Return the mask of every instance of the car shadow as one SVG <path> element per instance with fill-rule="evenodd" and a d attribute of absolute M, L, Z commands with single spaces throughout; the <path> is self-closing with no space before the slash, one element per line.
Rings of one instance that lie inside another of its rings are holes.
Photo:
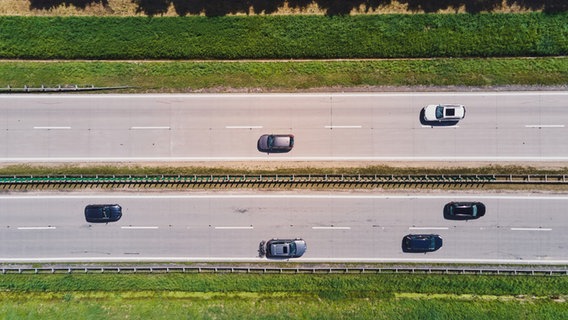
<path fill-rule="evenodd" d="M 419 116 L 419 120 L 421 124 L 421 125 L 425 126 L 440 127 L 447 127 L 456 126 L 459 122 L 458 120 L 454 121 L 428 121 L 424 119 L 425 109 L 423 108 L 420 113 Z"/>

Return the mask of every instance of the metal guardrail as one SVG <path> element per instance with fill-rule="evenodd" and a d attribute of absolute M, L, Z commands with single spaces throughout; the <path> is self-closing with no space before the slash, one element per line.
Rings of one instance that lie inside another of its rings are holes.
<path fill-rule="evenodd" d="M 485 185 L 489 184 L 558 185 L 568 185 L 568 175 L 463 175 L 459 174 L 453 175 L 357 175 L 335 174 L 301 175 L 290 174 L 288 175 L 65 175 L 31 176 L 0 176 L 0 189 L 62 187 L 117 187 L 121 186 L 148 187 L 285 187 L 334 187 L 365 188 L 389 185 L 429 186 L 438 185 Z"/>
<path fill-rule="evenodd" d="M 568 276 L 568 269 L 526 269 L 472 268 L 429 268 L 425 267 L 417 268 L 410 267 L 374 268 L 324 268 L 320 267 L 306 268 L 244 267 L 165 267 L 161 266 L 155 267 L 116 267 L 102 266 L 100 267 L 65 267 L 43 268 L 0 268 L 2 274 L 59 274 L 64 273 L 68 274 L 75 273 L 95 274 L 110 273 L 122 273 L 126 274 L 133 273 L 219 273 L 274 274 L 420 274 L 457 275 L 484 275 L 537 276 Z"/>
<path fill-rule="evenodd" d="M 112 90 L 120 89 L 124 89 L 131 88 L 130 86 L 123 86 L 101 87 L 97 87 L 93 85 L 89 85 L 81 86 L 77 85 L 67 86 L 47 87 L 43 85 L 40 87 L 30 87 L 26 85 L 22 88 L 14 88 L 10 86 L 3 88 L 0 87 L 0 93 L 39 93 L 62 92 L 68 92 L 89 91 Z"/>

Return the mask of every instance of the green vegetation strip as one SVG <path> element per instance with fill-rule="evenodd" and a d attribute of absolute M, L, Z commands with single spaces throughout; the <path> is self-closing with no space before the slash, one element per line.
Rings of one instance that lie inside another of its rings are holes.
<path fill-rule="evenodd" d="M 288 319 L 292 318 L 361 319 L 560 319 L 568 317 L 568 305 L 565 300 L 568 289 L 568 277 L 482 276 L 460 275 L 360 275 L 202 274 L 152 274 L 24 275 L 0 274 L 0 317 L 4 319 L 60 319 L 64 317 L 88 319 L 171 319 L 175 317 L 185 319 Z"/>
<path fill-rule="evenodd" d="M 14 165 L 0 168 L 0 175 L 6 176 L 15 175 L 41 176 L 54 175 L 169 175 L 229 175 L 282 174 L 357 174 L 420 175 L 428 174 L 445 175 L 463 175 L 478 174 L 482 175 L 503 174 L 552 174 L 557 175 L 568 174 L 568 167 L 553 169 L 544 169 L 527 166 L 484 166 L 471 168 L 467 167 L 436 168 L 414 167 L 373 166 L 333 168 L 312 167 L 308 165 L 302 168 L 289 168 L 283 167 L 275 169 L 242 169 L 230 167 L 172 166 L 141 166 L 115 165 L 93 166 L 78 166 L 72 165 L 50 166 Z"/>
<path fill-rule="evenodd" d="M 525 14 L 440 14 L 327 16 L 305 15 L 265 16 L 227 16 L 211 18 L 198 16 L 178 17 L 50 17 L 0 16 L 0 58 L 15 59 L 247 59 L 360 58 L 474 57 L 523 56 L 555 56 L 568 54 L 568 31 L 566 24 L 568 13 L 552 14 L 529 13 Z"/>
<path fill-rule="evenodd" d="M 299 91 L 314 88 L 352 87 L 361 88 L 379 86 L 478 86 L 535 85 L 560 86 L 568 84 L 568 56 L 557 58 L 520 58 L 401 60 L 332 61 L 284 61 L 260 62 L 256 61 L 232 62 L 116 62 L 56 61 L 52 62 L 0 61 L 0 87 L 51 86 L 74 84 L 85 85 L 95 85 L 99 87 L 125 85 L 137 87 L 123 92 L 187 92 L 208 90 L 219 91 L 238 89 L 269 91 Z"/>

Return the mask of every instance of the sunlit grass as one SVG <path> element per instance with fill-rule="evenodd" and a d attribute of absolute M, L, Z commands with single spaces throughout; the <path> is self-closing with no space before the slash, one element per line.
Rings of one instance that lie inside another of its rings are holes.
<path fill-rule="evenodd" d="M 262 62 L 256 61 L 234 62 L 106 62 L 56 61 L 50 62 L 0 61 L 0 87 L 46 86 L 69 85 L 121 86 L 126 85 L 136 87 L 127 92 L 152 92 L 251 91 L 298 91 L 321 88 L 359 90 L 367 90 L 371 87 L 410 86 L 470 86 L 483 87 L 517 85 L 533 86 L 564 85 L 568 84 L 568 57 L 555 58 L 511 59 L 504 58 L 482 59 L 382 60 L 350 61 L 282 61 Z"/>
<path fill-rule="evenodd" d="M 270 274 L 262 275 L 224 274 L 174 274 L 146 275 L 126 274 L 54 275 L 21 275 L 5 274 L 0 277 L 0 318 L 5 319 L 79 319 L 245 319 L 411 319 L 560 319 L 568 317 L 568 306 L 565 295 L 568 278 L 562 277 L 443 275 L 336 275 Z"/>

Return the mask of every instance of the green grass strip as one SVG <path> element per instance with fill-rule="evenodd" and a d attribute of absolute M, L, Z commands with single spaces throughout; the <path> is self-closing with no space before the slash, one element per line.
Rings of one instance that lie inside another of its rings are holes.
<path fill-rule="evenodd" d="M 236 296 L 212 298 L 166 298 L 156 295 L 150 298 L 126 298 L 120 295 L 95 298 L 88 300 L 77 299 L 73 293 L 67 293 L 63 299 L 57 298 L 49 300 L 39 299 L 30 294 L 6 300 L 0 300 L 0 319 L 36 319 L 40 320 L 81 319 L 154 319 L 158 320 L 185 319 L 274 319 L 278 320 L 301 319 L 376 319 L 380 320 L 419 319 L 459 320 L 463 319 L 490 320 L 508 320 L 512 319 L 535 320 L 549 320 L 566 319 L 568 315 L 567 304 L 551 300 L 539 301 L 490 301 L 482 300 L 464 301 L 449 299 L 379 299 L 367 298 L 332 300 L 301 296 L 274 297 L 269 295 L 262 295 L 258 297 L 246 297 Z"/>
<path fill-rule="evenodd" d="M 298 15 L 268 16 L 227 16 L 211 18 L 198 16 L 178 17 L 52 17 L 6 16 L 0 17 L 0 58 L 16 59 L 234 59 L 371 58 L 539 56 L 555 56 L 568 54 L 568 13 L 546 14 L 537 12 L 524 14 L 403 14 L 336 16 Z"/>
<path fill-rule="evenodd" d="M 137 87 L 133 92 L 187 92 L 205 90 L 223 91 L 231 88 L 262 91 L 294 91 L 314 88 L 392 86 L 494 86 L 517 85 L 566 85 L 568 81 L 568 56 L 557 58 L 510 58 L 473 59 L 393 60 L 340 61 L 236 62 L 83 62 L 72 61 L 46 62 L 0 61 L 0 87 L 21 87 L 25 85 L 38 87 L 42 85 L 51 86 L 74 84 L 104 86 L 128 85 Z"/>
<path fill-rule="evenodd" d="M 259 174 L 384 174 L 394 175 L 429 174 L 435 175 L 440 174 L 450 175 L 463 174 L 551 174 L 568 174 L 568 167 L 552 169 L 531 167 L 532 166 L 501 166 L 497 165 L 474 167 L 435 168 L 413 167 L 395 167 L 383 165 L 346 167 L 342 168 L 326 168 L 306 166 L 301 168 L 253 169 L 255 170 L 226 167 L 174 166 L 165 165 L 159 166 L 117 165 L 95 166 L 78 166 L 72 165 L 50 166 L 12 165 L 0 168 L 0 175 L 42 176 L 51 175 L 75 175 L 79 174 L 88 175 L 192 175 L 239 175 L 246 174 L 250 175 Z"/>
<path fill-rule="evenodd" d="M 314 275 L 296 274 L 292 275 L 270 274 L 266 275 L 250 274 L 120 274 L 24 275 L 6 274 L 0 276 L 0 318 L 5 319 L 175 319 L 406 319 L 562 319 L 568 317 L 568 305 L 565 300 L 568 287 L 568 277 L 483 276 L 463 275 Z"/>
<path fill-rule="evenodd" d="M 440 275 L 410 275 L 406 274 L 350 275 L 266 274 L 44 274 L 40 275 L 6 274 L 0 276 L 0 290 L 8 292 L 61 292 L 70 291 L 74 292 L 105 291 L 117 292 L 126 291 L 152 291 L 215 292 L 227 293 L 234 292 L 269 293 L 279 293 L 283 292 L 315 294 L 322 298 L 333 299 L 353 298 L 360 297 L 361 292 L 368 292 L 376 297 L 391 298 L 397 293 L 444 294 L 461 295 L 465 294 L 486 295 L 514 295 L 559 296 L 568 294 L 568 277 L 520 276 Z"/>

